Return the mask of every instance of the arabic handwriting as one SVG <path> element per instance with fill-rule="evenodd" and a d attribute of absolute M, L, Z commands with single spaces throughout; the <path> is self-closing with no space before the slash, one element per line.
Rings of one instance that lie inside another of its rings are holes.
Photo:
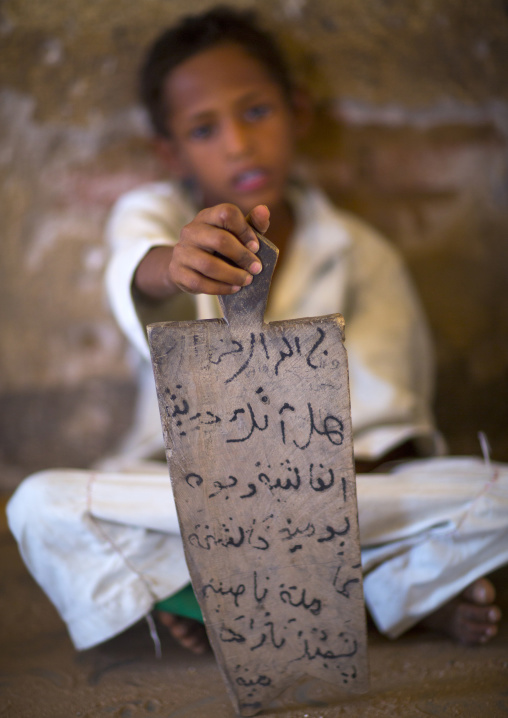
<path fill-rule="evenodd" d="M 262 535 L 262 531 L 268 531 L 270 527 L 266 527 L 258 531 L 256 528 L 256 519 L 252 519 L 252 526 L 246 529 L 243 526 L 229 527 L 222 523 L 222 530 L 218 530 L 215 534 L 211 532 L 209 525 L 196 524 L 192 533 L 188 535 L 188 541 L 191 546 L 208 551 L 213 547 L 221 546 L 227 549 L 232 548 L 238 548 L 246 543 L 256 549 L 264 551 L 268 549 L 270 545 L 269 541 Z"/>
<path fill-rule="evenodd" d="M 269 628 L 268 633 L 264 632 L 262 633 L 258 643 L 250 648 L 251 652 L 257 649 L 263 645 L 268 638 L 272 646 L 276 649 L 281 649 L 286 642 L 286 639 L 284 638 L 277 640 L 275 636 L 275 627 L 273 621 L 267 621 L 263 626 Z"/>
<path fill-rule="evenodd" d="M 282 540 L 291 540 L 297 536 L 312 537 L 315 533 L 315 527 L 313 523 L 309 522 L 307 524 L 304 528 L 297 527 L 296 529 L 291 529 L 290 526 L 292 522 L 292 519 L 287 519 L 288 526 L 283 528 L 278 531 L 282 534 L 286 533 L 287 535 L 282 538 Z"/>
<path fill-rule="evenodd" d="M 237 438 L 230 438 L 226 439 L 226 443 L 235 443 L 247 441 L 252 435 L 255 429 L 261 431 L 265 431 L 269 425 L 268 415 L 264 414 L 264 426 L 259 425 L 254 412 L 254 411 L 250 403 L 247 403 L 247 408 L 249 413 L 251 424 L 250 429 L 245 436 Z M 245 408 L 239 408 L 234 410 L 233 417 L 228 421 L 233 422 L 237 421 L 240 414 L 245 414 Z"/>
<path fill-rule="evenodd" d="M 309 432 L 307 440 L 302 446 L 294 439 L 293 444 L 298 448 L 304 450 L 310 445 L 314 432 L 319 435 L 324 436 L 333 444 L 338 446 L 342 445 L 344 438 L 344 426 L 342 420 L 330 414 L 325 417 L 321 429 L 317 427 L 314 417 L 314 409 L 309 401 L 307 405 L 309 416 Z"/>
<path fill-rule="evenodd" d="M 245 687 L 251 687 L 259 685 L 264 686 L 269 686 L 272 682 L 270 678 L 261 674 L 256 680 L 249 680 L 239 677 L 235 680 L 237 684 Z"/>
<path fill-rule="evenodd" d="M 337 536 L 343 536 L 347 534 L 350 530 L 350 522 L 347 516 L 344 519 L 345 527 L 342 529 L 335 529 L 329 525 L 326 526 L 327 535 L 316 540 L 319 543 L 321 543 L 333 540 Z"/>
<path fill-rule="evenodd" d="M 307 464 L 308 468 L 292 464 L 288 458 L 280 462 L 278 469 L 273 469 L 270 464 L 263 468 L 260 460 L 255 463 L 255 481 L 249 481 L 250 476 L 242 477 L 241 483 L 237 476 L 230 474 L 224 478 L 219 477 L 214 480 L 210 477 L 206 477 L 206 486 L 214 489 L 207 494 L 210 500 L 234 488 L 245 491 L 244 485 L 248 491 L 239 495 L 243 499 L 250 498 L 256 495 L 259 487 L 266 487 L 270 492 L 281 491 L 297 491 L 304 485 L 309 485 L 314 492 L 321 493 L 333 488 L 336 482 L 334 469 L 321 463 L 317 466 L 313 463 Z M 202 486 L 204 477 L 195 472 L 190 472 L 185 477 L 185 481 L 190 488 L 196 489 Z M 345 477 L 341 477 L 341 492 L 345 503 L 346 493 L 346 482 Z"/>
<path fill-rule="evenodd" d="M 221 580 L 218 587 L 214 585 L 214 580 L 212 577 L 209 583 L 203 586 L 202 591 L 203 596 L 206 597 L 211 592 L 217 595 L 225 596 L 229 595 L 233 596 L 235 608 L 239 606 L 238 601 L 239 597 L 245 594 L 246 588 L 242 582 L 235 587 L 231 586 L 225 589 Z"/>
<path fill-rule="evenodd" d="M 212 498 L 218 495 L 221 491 L 226 490 L 233 487 L 237 485 L 238 481 L 234 476 L 231 475 L 227 478 L 231 479 L 229 484 L 223 484 L 219 481 L 215 481 L 213 484 L 214 487 L 218 489 L 216 492 L 209 494 L 208 498 Z"/>
<path fill-rule="evenodd" d="M 299 600 L 294 600 L 293 591 L 297 591 L 299 590 L 295 585 L 288 588 L 284 588 L 284 584 L 280 585 L 282 589 L 279 594 L 281 601 L 286 604 L 289 604 L 294 607 L 304 606 L 302 607 L 314 615 L 320 615 L 322 605 L 321 600 L 314 598 L 309 602 L 306 601 L 306 588 L 302 589 L 300 595 Z"/>
<path fill-rule="evenodd" d="M 259 352 L 260 362 L 276 362 L 268 365 L 270 369 L 277 378 L 279 375 L 281 366 L 289 359 L 296 356 L 302 356 L 305 360 L 306 365 L 313 370 L 319 369 L 322 364 L 318 362 L 319 349 L 322 357 L 327 357 L 329 352 L 322 346 L 326 338 L 326 331 L 320 327 L 316 327 L 317 338 L 307 337 L 303 340 L 300 336 L 289 337 L 282 333 L 276 337 L 272 336 L 268 342 L 264 332 L 250 332 L 247 342 L 231 338 L 228 343 L 224 338 L 220 338 L 218 346 L 209 348 L 208 359 L 211 364 L 216 366 L 224 362 L 228 366 L 230 373 L 224 381 L 225 384 L 230 384 L 245 372 L 249 367 L 255 355 Z M 331 365 L 336 366 L 336 360 L 332 360 Z M 307 350 L 303 349 L 303 343 L 307 344 Z M 239 361 L 243 362 L 237 367 Z"/>

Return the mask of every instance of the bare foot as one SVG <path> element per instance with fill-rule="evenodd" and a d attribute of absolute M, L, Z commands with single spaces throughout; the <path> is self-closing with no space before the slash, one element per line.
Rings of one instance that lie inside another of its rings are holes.
<path fill-rule="evenodd" d="M 158 619 L 164 626 L 168 628 L 171 635 L 181 646 L 196 654 L 204 654 L 209 648 L 209 643 L 204 626 L 199 621 L 161 611 L 157 614 Z"/>
<path fill-rule="evenodd" d="M 466 645 L 474 645 L 486 643 L 498 633 L 498 624 L 501 618 L 501 610 L 494 604 L 496 593 L 493 585 L 487 578 L 480 578 L 468 586 L 463 593 L 440 608 L 422 621 L 422 625 L 445 634 Z"/>

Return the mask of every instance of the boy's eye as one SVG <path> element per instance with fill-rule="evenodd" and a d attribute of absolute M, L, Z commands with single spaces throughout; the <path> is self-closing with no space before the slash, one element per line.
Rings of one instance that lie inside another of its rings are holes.
<path fill-rule="evenodd" d="M 190 130 L 189 135 L 192 139 L 200 140 L 204 140 L 209 138 L 212 134 L 213 130 L 213 125 L 209 123 L 209 124 L 198 125 Z"/>
<path fill-rule="evenodd" d="M 252 122 L 262 119 L 270 114 L 272 110 L 271 106 L 267 104 L 257 104 L 247 109 L 245 113 L 245 117 L 247 121 Z"/>

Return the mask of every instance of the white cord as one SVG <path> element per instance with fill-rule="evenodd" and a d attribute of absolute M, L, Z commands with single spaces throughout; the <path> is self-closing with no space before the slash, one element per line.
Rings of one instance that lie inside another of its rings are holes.
<path fill-rule="evenodd" d="M 161 643 L 157 631 L 155 623 L 151 614 L 147 614 L 145 617 L 149 628 L 149 632 L 151 637 L 154 644 L 156 658 L 161 660 L 162 654 Z"/>
<path fill-rule="evenodd" d="M 483 431 L 478 432 L 478 437 L 481 449 L 486 466 L 489 468 L 491 467 L 491 448 L 488 439 L 486 435 Z"/>

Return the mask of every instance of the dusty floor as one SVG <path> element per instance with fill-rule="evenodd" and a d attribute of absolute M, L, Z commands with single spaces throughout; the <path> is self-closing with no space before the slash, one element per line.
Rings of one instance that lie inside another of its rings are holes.
<path fill-rule="evenodd" d="M 75 652 L 56 612 L 26 571 L 6 527 L 2 502 L 0 533 L 0 612 L 2 624 L 0 636 L 0 717 L 27 718 L 158 718 L 235 718 L 212 654 L 197 658 L 184 651 L 162 634 L 163 657 L 157 661 L 145 622 L 99 648 L 80 653 Z M 293 689 L 276 701 L 263 717 L 310 718 L 360 717 L 364 718 L 436 716 L 450 718 L 496 718 L 508 715 L 508 569 L 494 575 L 506 617 L 499 637 L 489 645 L 481 648 L 468 648 L 455 645 L 445 638 L 416 629 L 394 643 L 387 641 L 372 629 L 369 633 L 371 688 L 369 694 L 337 698 L 327 686 L 310 680 Z"/>

